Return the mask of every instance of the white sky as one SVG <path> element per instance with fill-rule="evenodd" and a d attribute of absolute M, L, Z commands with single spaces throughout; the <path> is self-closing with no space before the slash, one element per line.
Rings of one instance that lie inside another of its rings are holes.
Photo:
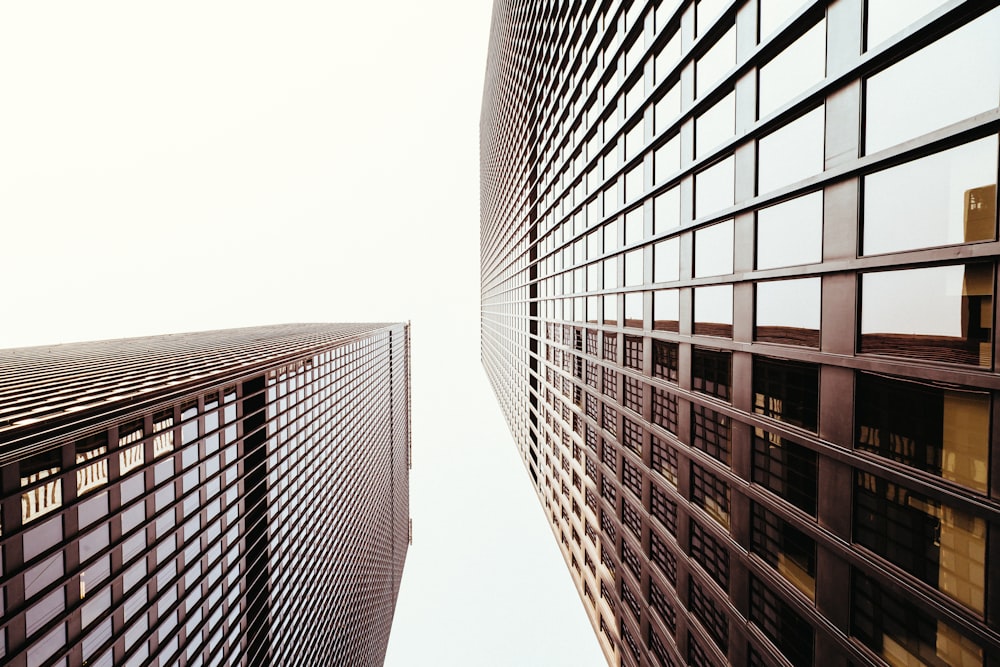
<path fill-rule="evenodd" d="M 218 1 L 10 2 L 0 4 L 0 287 L 0 348 L 294 321 L 412 321 L 415 465 L 411 476 L 415 542 L 410 550 L 386 665 L 604 665 L 602 656 L 479 364 L 478 123 L 491 6 L 484 0 L 372 3 Z"/>

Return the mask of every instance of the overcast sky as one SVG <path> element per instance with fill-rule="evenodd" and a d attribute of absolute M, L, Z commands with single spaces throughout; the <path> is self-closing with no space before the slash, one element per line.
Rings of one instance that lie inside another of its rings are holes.
<path fill-rule="evenodd" d="M 362 3 L 239 1 L 8 2 L 0 4 L 0 283 L 3 297 L 0 348 L 295 321 L 412 321 L 414 441 L 411 499 L 414 530 L 386 664 L 391 665 L 604 665 L 600 651 L 479 364 L 478 125 L 491 4 L 484 0 Z"/>

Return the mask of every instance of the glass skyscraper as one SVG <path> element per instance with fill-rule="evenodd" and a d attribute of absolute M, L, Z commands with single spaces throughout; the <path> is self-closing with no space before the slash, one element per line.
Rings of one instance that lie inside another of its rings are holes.
<path fill-rule="evenodd" d="M 408 483 L 410 454 L 409 327 L 405 324 L 295 324 L 0 351 L 0 527 L 2 615 L 0 662 L 17 667 L 124 665 L 382 665 L 409 539 Z"/>
<path fill-rule="evenodd" d="M 1000 474 L 996 321 L 998 131 L 1000 127 L 1000 10 L 996 1 L 805 0 L 495 1 L 481 118 L 482 361 L 608 661 L 616 665 L 1000 665 L 1000 567 Z"/>

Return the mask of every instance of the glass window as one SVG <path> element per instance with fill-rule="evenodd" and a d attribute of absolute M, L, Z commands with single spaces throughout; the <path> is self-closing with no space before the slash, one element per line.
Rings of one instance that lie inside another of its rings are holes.
<path fill-rule="evenodd" d="M 76 477 L 77 485 L 77 495 L 80 496 L 107 483 L 108 479 L 108 464 L 106 456 L 107 450 L 107 437 L 105 432 L 96 436 L 75 443 L 75 461 L 77 465 Z"/>
<path fill-rule="evenodd" d="M 760 357 L 754 357 L 753 368 L 754 412 L 787 423 L 815 432 L 818 424 L 819 367 L 815 364 Z"/>
<path fill-rule="evenodd" d="M 645 190 L 644 185 L 644 164 L 640 162 L 628 171 L 625 176 L 624 185 L 625 192 L 624 195 L 625 201 L 631 201 L 636 199 L 642 195 Z"/>
<path fill-rule="evenodd" d="M 693 430 L 692 435 L 692 446 L 706 453 L 729 466 L 731 455 L 731 422 L 728 416 L 696 403 L 692 405 L 691 417 Z"/>
<path fill-rule="evenodd" d="M 817 263 L 822 260 L 823 212 L 823 191 L 817 191 L 757 211 L 756 267 L 762 269 Z"/>
<path fill-rule="evenodd" d="M 696 97 L 700 97 L 714 86 L 713 85 L 736 65 L 736 35 L 735 26 L 727 31 L 708 51 L 697 60 L 695 66 L 696 88 Z"/>
<path fill-rule="evenodd" d="M 679 280 L 679 259 L 680 245 L 678 236 L 658 243 L 654 247 L 654 282 L 658 283 L 675 281 Z"/>
<path fill-rule="evenodd" d="M 26 524 L 62 506 L 61 456 L 61 449 L 52 449 L 21 460 L 18 465 L 20 474 L 20 487 L 27 490 L 21 494 L 22 524 Z"/>
<path fill-rule="evenodd" d="M 726 0 L 698 0 L 696 7 L 696 31 L 698 35 L 703 34 L 726 7 L 730 3 Z"/>
<path fill-rule="evenodd" d="M 816 558 L 816 546 L 814 541 L 796 528 L 762 506 L 754 502 L 753 511 L 751 549 L 811 600 L 815 597 Z"/>
<path fill-rule="evenodd" d="M 724 651 L 728 649 L 729 636 L 728 629 L 728 616 L 717 603 L 704 594 L 696 579 L 692 578 L 689 583 L 689 598 L 688 607 L 691 612 L 699 621 L 719 648 Z"/>
<path fill-rule="evenodd" d="M 768 342 L 813 347 L 819 347 L 821 298 L 821 278 L 815 277 L 802 279 L 759 282 L 756 287 L 755 340 Z"/>
<path fill-rule="evenodd" d="M 695 217 L 701 217 L 732 206 L 735 200 L 735 161 L 733 156 L 729 156 L 695 175 Z"/>
<path fill-rule="evenodd" d="M 36 565 L 25 570 L 24 575 L 24 599 L 29 599 L 46 588 L 50 584 L 62 578 L 64 573 L 63 552 L 58 552 L 40 562 Z"/>
<path fill-rule="evenodd" d="M 695 346 L 692 350 L 692 386 L 694 390 L 714 396 L 725 401 L 729 401 L 732 383 L 732 352 L 712 350 Z"/>
<path fill-rule="evenodd" d="M 869 273 L 861 275 L 862 301 L 860 351 L 987 367 L 992 363 L 993 264 L 969 264 Z"/>
<path fill-rule="evenodd" d="M 986 392 L 948 388 L 917 382 L 905 381 L 860 372 L 857 377 L 855 442 L 857 447 L 942 477 L 983 493 L 987 492 L 990 443 L 990 394 Z"/>
<path fill-rule="evenodd" d="M 759 7 L 759 37 L 762 42 L 788 19 L 804 4 L 806 0 L 760 0 Z"/>
<path fill-rule="evenodd" d="M 728 531 L 730 523 L 730 490 L 727 483 L 697 464 L 691 463 L 691 501 L 700 507 Z"/>
<path fill-rule="evenodd" d="M 734 237 L 734 221 L 731 219 L 699 229 L 694 233 L 694 277 L 702 277 L 731 274 L 733 271 Z"/>
<path fill-rule="evenodd" d="M 603 280 L 605 288 L 614 288 L 618 286 L 618 274 L 617 276 L 618 259 L 617 255 L 604 260 L 604 273 Z"/>
<path fill-rule="evenodd" d="M 626 253 L 624 261 L 625 263 L 625 286 L 637 286 L 643 284 L 643 256 L 644 250 L 641 248 Z"/>
<path fill-rule="evenodd" d="M 624 326 L 628 327 L 639 328 L 643 328 L 643 296 L 641 292 L 633 292 L 624 295 L 625 322 Z"/>
<path fill-rule="evenodd" d="M 23 537 L 23 558 L 26 563 L 49 548 L 63 540 L 62 516 L 56 516 L 24 532 Z"/>
<path fill-rule="evenodd" d="M 677 173 L 680 168 L 680 141 L 679 134 L 656 149 L 654 155 L 654 169 L 655 181 L 657 184 L 665 182 L 672 176 Z"/>
<path fill-rule="evenodd" d="M 893 0 L 867 0 L 867 37 L 866 42 L 869 49 L 917 21 L 938 7 L 944 4 L 946 0 L 909 0 L 903 4 Z"/>
<path fill-rule="evenodd" d="M 693 517 L 690 521 L 690 554 L 693 560 L 705 570 L 724 590 L 728 590 L 729 561 L 730 553 L 712 534 L 704 529 Z"/>
<path fill-rule="evenodd" d="M 694 288 L 694 334 L 701 335 L 727 337 L 732 337 L 733 309 L 733 285 L 723 285 L 699 287 Z"/>
<path fill-rule="evenodd" d="M 824 168 L 824 136 L 825 108 L 820 106 L 760 139 L 758 145 L 758 193 L 763 194 L 822 172 Z"/>
<path fill-rule="evenodd" d="M 817 474 L 818 469 L 817 456 L 812 450 L 759 428 L 755 428 L 753 438 L 752 481 L 766 488 L 788 502 L 809 514 L 815 516 L 817 509 Z"/>
<path fill-rule="evenodd" d="M 679 305 L 679 290 L 658 290 L 653 293 L 653 305 L 654 329 L 675 332 L 679 331 L 680 308 Z"/>
<path fill-rule="evenodd" d="M 680 187 L 674 187 L 656 196 L 654 202 L 654 232 L 658 234 L 677 227 L 681 224 L 680 217 Z"/>
<path fill-rule="evenodd" d="M 865 88 L 865 151 L 870 154 L 997 107 L 1000 91 L 1000 9 L 996 8 L 868 79 Z"/>
<path fill-rule="evenodd" d="M 676 450 L 670 445 L 653 434 L 651 439 L 652 469 L 660 474 L 676 489 L 678 483 L 678 458 Z M 663 521 L 666 526 L 671 527 L 671 534 L 676 532 L 675 522 L 668 522 L 656 512 L 654 506 L 654 514 Z M 663 503 L 669 503 L 673 508 L 674 519 L 676 519 L 676 506 L 670 501 L 666 500 L 664 495 Z M 662 495 L 655 486 L 652 486 L 655 507 L 657 494 Z"/>
<path fill-rule="evenodd" d="M 609 252 L 616 251 L 619 247 L 618 230 L 619 226 L 619 222 L 617 218 L 604 225 L 603 230 L 604 251 Z"/>
<path fill-rule="evenodd" d="M 851 634 L 857 637 L 876 653 L 897 664 L 942 665 L 983 665 L 984 650 L 972 639 L 962 634 L 952 626 L 931 616 L 924 608 L 896 595 L 859 571 L 853 569 L 852 594 Z"/>
<path fill-rule="evenodd" d="M 750 620 L 758 626 L 793 665 L 804 667 L 813 666 L 814 642 L 814 629 L 796 611 L 770 590 L 768 586 L 755 577 L 751 575 L 750 602 Z"/>
<path fill-rule="evenodd" d="M 700 159 L 710 151 L 735 135 L 735 92 L 731 92 L 725 97 L 695 119 L 695 147 L 696 159 Z"/>
<path fill-rule="evenodd" d="M 613 294 L 604 295 L 603 308 L 603 322 L 606 324 L 616 324 L 618 319 L 617 308 L 617 295 Z"/>
<path fill-rule="evenodd" d="M 656 102 L 654 109 L 654 118 L 655 130 L 657 134 L 661 133 L 669 128 L 680 114 L 681 107 L 680 88 L 680 84 L 676 84 Z M 657 57 L 657 67 L 659 70 L 660 59 L 661 58 Z M 676 43 L 679 50 L 680 43 L 679 38 Z"/>
<path fill-rule="evenodd" d="M 822 20 L 759 69 L 758 117 L 763 118 L 823 79 L 825 75 L 826 42 L 826 20 Z"/>
<path fill-rule="evenodd" d="M 625 216 L 625 244 L 630 245 L 643 239 L 644 215 L 642 205 L 629 211 Z"/>
<path fill-rule="evenodd" d="M 677 343 L 657 340 L 653 339 L 653 377 L 669 380 L 675 383 L 678 381 L 678 357 L 679 347 Z"/>
<path fill-rule="evenodd" d="M 900 567 L 919 579 L 979 613 L 984 612 L 987 527 L 984 520 L 872 474 L 858 470 L 856 475 L 854 519 L 854 540 Z"/>
<path fill-rule="evenodd" d="M 873 254 L 975 241 L 995 239 L 998 144 L 996 134 L 983 139 L 865 176 L 863 180 L 864 204 L 863 253 Z"/>

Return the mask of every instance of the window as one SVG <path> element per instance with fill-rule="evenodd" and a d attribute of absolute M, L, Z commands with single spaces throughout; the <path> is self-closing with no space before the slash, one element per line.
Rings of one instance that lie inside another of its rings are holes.
<path fill-rule="evenodd" d="M 676 435 L 678 428 L 678 401 L 676 396 L 666 391 L 654 387 L 652 399 L 652 419 L 653 423 Z"/>
<path fill-rule="evenodd" d="M 695 231 L 694 238 L 694 277 L 702 277 L 731 274 L 733 271 L 734 235 L 734 221 L 730 219 Z"/>
<path fill-rule="evenodd" d="M 689 609 L 700 622 L 719 648 L 725 652 L 728 648 L 729 637 L 728 632 L 728 616 L 716 603 L 705 594 L 697 580 L 693 578 L 689 581 Z"/>
<path fill-rule="evenodd" d="M 61 456 L 61 449 L 54 449 L 22 459 L 19 463 L 21 495 L 22 524 L 26 524 L 62 506 Z"/>
<path fill-rule="evenodd" d="M 823 19 L 759 69 L 758 117 L 763 118 L 822 80 L 825 75 L 826 47 L 826 20 Z"/>
<path fill-rule="evenodd" d="M 694 178 L 695 186 L 695 217 L 703 217 L 732 206 L 735 200 L 735 161 L 733 156 L 729 156 L 696 174 Z"/>
<path fill-rule="evenodd" d="M 653 328 L 657 330 L 679 332 L 680 309 L 679 302 L 679 290 L 673 289 L 671 290 L 658 290 L 653 293 Z"/>
<path fill-rule="evenodd" d="M 626 459 L 623 462 L 623 485 L 633 493 L 638 498 L 642 498 L 642 478 L 641 473 L 638 467 L 632 464 Z"/>
<path fill-rule="evenodd" d="M 816 546 L 814 541 L 803 533 L 759 504 L 753 503 L 751 550 L 764 560 L 811 600 L 815 598 L 816 556 Z"/>
<path fill-rule="evenodd" d="M 820 339 L 821 295 L 821 278 L 810 278 L 760 282 L 756 284 L 755 319 L 755 340 L 790 345 L 797 345 L 809 347 L 819 347 Z"/>
<path fill-rule="evenodd" d="M 753 463 L 752 480 L 809 514 L 815 516 L 817 499 L 817 457 L 814 452 L 802 446 L 759 428 L 755 428 L 753 438 Z"/>
<path fill-rule="evenodd" d="M 695 66 L 696 88 L 696 97 L 700 98 L 725 74 L 736 65 L 736 31 L 734 26 L 727 32 L 703 55 L 697 59 Z"/>
<path fill-rule="evenodd" d="M 1000 41 L 995 38 L 1000 32 L 1000 9 L 993 10 L 871 77 L 865 82 L 865 152 L 870 154 L 997 107 L 997 101 L 1000 96 Z M 917 114 L 907 112 L 915 108 L 922 110 Z"/>
<path fill-rule="evenodd" d="M 729 551 L 721 544 L 695 520 L 691 518 L 690 525 L 690 555 L 724 590 L 728 590 L 729 564 Z"/>
<path fill-rule="evenodd" d="M 624 336 L 624 343 L 625 352 L 624 363 L 625 367 L 640 370 L 642 370 L 643 341 L 641 336 Z"/>
<path fill-rule="evenodd" d="M 854 540 L 887 559 L 921 580 L 975 611 L 983 614 L 985 593 L 985 567 L 987 528 L 984 520 L 861 470 L 856 473 L 854 525 Z"/>
<path fill-rule="evenodd" d="M 659 568 L 671 584 L 676 586 L 676 558 L 664 542 L 657 536 L 655 532 L 651 532 L 650 539 L 650 561 Z"/>
<path fill-rule="evenodd" d="M 730 401 L 732 356 L 731 352 L 694 347 L 692 351 L 692 387 L 697 391 L 711 395 L 725 401 Z M 673 361 L 676 365 L 676 356 Z M 676 344 L 674 349 L 676 353 Z"/>
<path fill-rule="evenodd" d="M 678 459 L 676 450 L 670 445 L 653 434 L 651 438 L 651 453 L 652 457 L 651 464 L 653 470 L 661 475 L 673 486 L 677 489 L 678 479 Z"/>
<path fill-rule="evenodd" d="M 679 134 L 675 136 L 658 147 L 654 153 L 654 167 L 655 183 L 660 184 L 665 182 L 679 171 L 681 163 L 681 144 Z"/>
<path fill-rule="evenodd" d="M 107 440 L 106 432 L 80 441 L 75 444 L 75 451 L 77 494 L 79 496 L 108 483 Z"/>
<path fill-rule="evenodd" d="M 991 136 L 868 175 L 863 178 L 863 253 L 874 254 L 995 239 L 998 147 L 997 135 Z"/>
<path fill-rule="evenodd" d="M 695 463 L 691 463 L 691 501 L 700 507 L 728 531 L 730 523 L 730 490 L 728 484 L 724 481 Z"/>
<path fill-rule="evenodd" d="M 911 0 L 902 5 L 890 0 L 867 0 L 867 44 L 870 49 L 909 25 L 918 21 L 924 16 L 940 5 L 945 4 L 945 0 Z"/>
<path fill-rule="evenodd" d="M 676 608 L 666 593 L 654 582 L 650 579 L 649 588 L 649 606 L 657 613 L 671 633 L 676 632 Z"/>
<path fill-rule="evenodd" d="M 992 364 L 993 265 L 989 263 L 974 263 L 861 274 L 861 319 L 860 352 L 919 358 L 937 361 L 987 367 Z"/>
<path fill-rule="evenodd" d="M 731 92 L 695 119 L 695 134 L 696 160 L 708 154 L 710 150 L 719 146 L 727 140 L 735 136 L 735 121 L 736 117 L 735 92 Z"/>
<path fill-rule="evenodd" d="M 732 338 L 733 312 L 733 285 L 728 284 L 694 288 L 694 334 L 699 335 L 714 336 Z"/>
<path fill-rule="evenodd" d="M 696 448 L 707 453 L 729 466 L 730 458 L 731 440 L 730 427 L 731 423 L 729 417 L 699 404 L 692 404 L 692 422 L 693 430 L 692 445 Z"/>
<path fill-rule="evenodd" d="M 821 106 L 792 121 L 775 131 L 761 138 L 758 143 L 758 194 L 764 194 L 822 172 L 824 168 L 824 144 L 825 110 Z"/>
<path fill-rule="evenodd" d="M 753 412 L 816 432 L 818 423 L 818 409 L 819 373 L 817 365 L 792 361 L 755 357 L 753 363 L 754 410 Z"/>
<path fill-rule="evenodd" d="M 654 282 L 658 283 L 675 281 L 679 280 L 679 269 L 680 247 L 679 237 L 674 237 L 658 243 L 654 244 Z"/>
<path fill-rule="evenodd" d="M 654 485 L 651 488 L 651 514 L 655 518 L 666 528 L 671 535 L 676 535 L 677 525 L 677 508 L 676 504 Z"/>
<path fill-rule="evenodd" d="M 642 531 L 641 526 L 641 521 L 639 513 L 627 502 L 623 502 L 622 507 L 622 523 L 636 538 L 641 540 Z"/>
<path fill-rule="evenodd" d="M 768 37 L 800 8 L 805 4 L 805 0 L 761 0 L 759 14 L 759 36 L 761 42 Z"/>
<path fill-rule="evenodd" d="M 637 379 L 630 376 L 624 376 L 624 405 L 628 408 L 636 412 L 641 414 L 642 410 L 643 392 L 642 383 Z M 627 438 L 629 434 L 628 431 L 631 422 L 625 424 Z M 641 440 L 641 436 L 638 440 Z"/>
<path fill-rule="evenodd" d="M 655 197 L 653 206 L 654 210 L 654 232 L 658 234 L 679 226 L 681 222 L 680 217 L 680 187 L 674 187 Z"/>
<path fill-rule="evenodd" d="M 768 586 L 751 574 L 750 601 L 750 620 L 758 626 L 793 665 L 805 667 L 813 665 L 814 645 L 814 631 L 811 625 L 799 615 L 786 603 L 769 590 Z"/>
<path fill-rule="evenodd" d="M 757 211 L 756 268 L 763 269 L 817 263 L 822 260 L 823 214 L 823 191 L 816 191 Z"/>
<path fill-rule="evenodd" d="M 851 633 L 879 655 L 892 660 L 906 660 L 918 664 L 983 665 L 984 650 L 972 639 L 950 625 L 932 616 L 923 609 L 902 598 L 858 570 L 853 570 L 852 595 Z"/>
<path fill-rule="evenodd" d="M 962 484 L 981 493 L 987 493 L 990 441 L 990 425 L 991 403 L 989 393 L 940 387 L 930 384 L 898 380 L 860 372 L 857 377 L 855 435 L 856 447 Z"/>

